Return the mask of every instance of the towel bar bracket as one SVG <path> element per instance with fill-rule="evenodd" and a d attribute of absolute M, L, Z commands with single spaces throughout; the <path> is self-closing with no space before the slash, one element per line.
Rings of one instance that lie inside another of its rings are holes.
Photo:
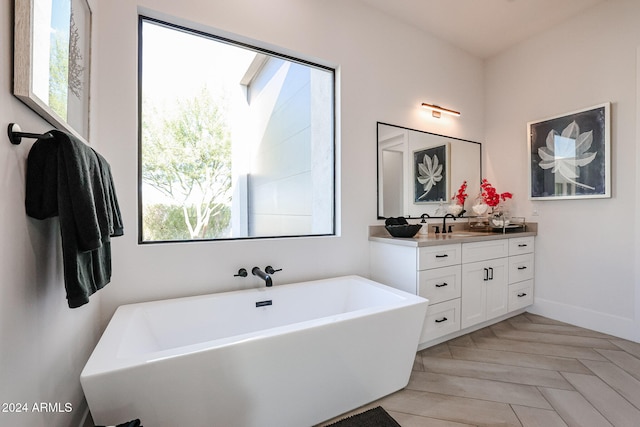
<path fill-rule="evenodd" d="M 11 143 L 15 145 L 19 145 L 23 138 L 46 139 L 52 138 L 54 136 L 50 133 L 40 134 L 34 133 L 22 132 L 20 126 L 15 123 L 10 123 L 8 127 L 8 136 Z"/>

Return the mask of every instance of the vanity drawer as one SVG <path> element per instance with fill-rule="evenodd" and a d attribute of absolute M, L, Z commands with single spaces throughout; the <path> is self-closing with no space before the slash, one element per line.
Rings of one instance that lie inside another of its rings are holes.
<path fill-rule="evenodd" d="M 509 254 L 510 256 L 522 254 L 527 253 L 534 253 L 534 236 L 528 236 L 530 237 L 512 238 L 509 239 Z"/>
<path fill-rule="evenodd" d="M 418 253 L 418 270 L 422 270 L 449 266 L 459 264 L 461 263 L 461 244 L 452 244 L 450 245 L 442 245 L 427 247 L 420 247 Z"/>
<path fill-rule="evenodd" d="M 429 305 L 423 327 L 420 344 L 460 330 L 460 298 L 432 305 Z"/>
<path fill-rule="evenodd" d="M 418 295 L 423 297 L 429 299 L 431 305 L 456 298 L 461 297 L 461 264 L 452 266 L 426 270 L 418 272 Z"/>
<path fill-rule="evenodd" d="M 508 256 L 509 250 L 509 239 L 499 239 L 497 240 L 483 241 L 479 242 L 467 243 L 462 244 L 462 262 L 467 263 L 487 260 L 491 259 L 500 258 Z"/>
<path fill-rule="evenodd" d="M 527 280 L 525 281 L 516 283 L 509 286 L 508 306 L 508 310 L 511 311 L 519 309 L 527 306 L 533 304 L 533 292 L 534 280 Z"/>
<path fill-rule="evenodd" d="M 534 253 L 526 254 L 509 257 L 509 283 L 514 283 L 526 280 L 533 279 L 534 275 Z"/>

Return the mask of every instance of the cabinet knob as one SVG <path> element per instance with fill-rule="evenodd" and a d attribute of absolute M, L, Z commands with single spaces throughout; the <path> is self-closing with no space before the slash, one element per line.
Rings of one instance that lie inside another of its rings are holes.
<path fill-rule="evenodd" d="M 437 319 L 436 318 L 435 323 L 440 323 L 444 322 L 448 320 L 446 317 L 441 318 L 443 319 Z"/>
<path fill-rule="evenodd" d="M 523 270 L 527 268 L 526 266 L 520 266 L 516 269 L 521 270 Z"/>
<path fill-rule="evenodd" d="M 448 286 L 448 283 L 444 282 L 441 284 L 436 284 L 435 286 L 436 288 L 440 288 L 443 287 Z"/>
<path fill-rule="evenodd" d="M 448 257 L 448 254 L 442 254 L 438 255 L 435 255 L 436 258 L 444 258 Z"/>
<path fill-rule="evenodd" d="M 518 297 L 523 297 L 527 295 L 526 293 L 521 293 L 516 296 Z"/>
<path fill-rule="evenodd" d="M 518 244 L 518 247 L 526 247 L 529 245 L 525 244 Z"/>

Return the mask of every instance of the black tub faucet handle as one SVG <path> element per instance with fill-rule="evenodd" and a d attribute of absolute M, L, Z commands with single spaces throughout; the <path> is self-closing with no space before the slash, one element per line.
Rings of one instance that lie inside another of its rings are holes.
<path fill-rule="evenodd" d="M 275 269 L 271 266 L 270 265 L 266 267 L 265 268 L 265 272 L 268 274 L 274 274 L 276 272 L 282 271 L 282 269 Z"/>

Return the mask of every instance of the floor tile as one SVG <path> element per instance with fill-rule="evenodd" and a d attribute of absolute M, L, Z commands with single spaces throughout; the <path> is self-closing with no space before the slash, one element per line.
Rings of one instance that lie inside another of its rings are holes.
<path fill-rule="evenodd" d="M 497 338 L 496 334 L 490 329 L 492 328 L 482 328 L 467 335 L 472 339 L 472 341 L 477 338 Z"/>
<path fill-rule="evenodd" d="M 499 338 L 539 343 L 554 344 L 558 344 L 570 346 L 606 349 L 611 349 L 615 350 L 619 348 L 606 339 L 565 335 L 561 335 L 554 333 L 546 333 L 517 330 L 506 324 L 490 327 Z"/>
<path fill-rule="evenodd" d="M 412 371 L 424 371 L 423 362 L 422 363 L 422 358 L 418 352 L 414 360 L 413 368 L 412 366 Z"/>
<path fill-rule="evenodd" d="M 546 409 L 552 409 L 536 387 L 489 380 L 423 372 L 414 372 L 406 389 L 446 394 L 454 396 L 488 400 L 498 402 L 528 406 Z"/>
<path fill-rule="evenodd" d="M 475 424 L 460 423 L 453 421 L 442 420 L 434 418 L 420 416 L 414 415 L 391 411 L 386 411 L 403 427 L 475 427 Z"/>
<path fill-rule="evenodd" d="M 455 422 L 480 426 L 521 426 L 511 407 L 507 404 L 485 400 L 473 399 L 442 394 L 406 389 L 385 398 L 381 401 L 382 408 L 390 412 L 397 412 Z"/>
<path fill-rule="evenodd" d="M 598 350 L 598 353 L 602 355 L 640 381 L 640 360 L 634 356 L 626 352 L 622 351 L 618 351 Z"/>
<path fill-rule="evenodd" d="M 521 353 L 509 351 L 504 351 L 484 349 L 479 348 L 471 349 L 463 347 L 455 347 L 451 346 L 451 354 L 454 359 L 472 360 L 516 366 L 545 369 L 560 371 L 580 373 L 590 373 L 590 371 L 579 361 L 574 358 L 551 356 L 536 354 Z"/>
<path fill-rule="evenodd" d="M 516 321 L 509 319 L 509 324 L 515 328 L 513 329 L 534 332 L 549 333 L 563 335 L 571 335 L 581 337 L 587 337 L 604 339 L 608 340 L 614 337 L 598 332 L 574 326 L 566 325 L 558 325 L 540 324 L 529 322 L 528 323 Z"/>
<path fill-rule="evenodd" d="M 475 344 L 470 335 L 466 334 L 468 335 L 463 335 L 457 338 L 455 338 L 447 342 L 447 345 L 475 347 Z"/>
<path fill-rule="evenodd" d="M 426 356 L 437 357 L 450 358 L 452 357 L 451 353 L 450 348 L 447 343 L 442 343 L 429 348 L 425 349 L 418 353 L 419 355 Z"/>
<path fill-rule="evenodd" d="M 533 323 L 543 324 L 560 325 L 570 325 L 567 323 L 548 318 L 538 315 L 526 312 L 521 315 L 522 316 L 526 318 Z"/>
<path fill-rule="evenodd" d="M 550 370 L 483 362 L 425 357 L 423 355 L 423 371 L 428 372 L 456 376 L 484 379 L 520 384 L 566 389 L 572 390 L 573 388 L 560 373 Z"/>
<path fill-rule="evenodd" d="M 570 358 L 606 361 L 605 357 L 591 348 L 576 347 L 558 344 L 547 344 L 535 342 L 528 342 L 519 340 L 515 340 L 494 338 L 483 338 L 474 340 L 477 347 L 487 349 L 512 351 L 515 352 L 553 356 L 566 357 Z"/>
<path fill-rule="evenodd" d="M 523 427 L 566 427 L 567 425 L 558 414 L 558 413 L 552 410 L 546 410 L 515 405 L 511 405 Z"/>
<path fill-rule="evenodd" d="M 603 381 L 631 403 L 640 410 L 640 382 L 628 373 L 616 365 L 610 362 L 584 361 L 584 364 Z"/>
<path fill-rule="evenodd" d="M 567 373 L 563 374 L 579 393 L 585 397 L 607 420 L 617 427 L 637 427 L 640 422 L 640 411 L 599 378 L 592 375 Z"/>
<path fill-rule="evenodd" d="M 626 340 L 620 339 L 614 339 L 610 341 L 618 347 L 623 350 L 640 359 L 640 343 L 637 343 Z"/>
<path fill-rule="evenodd" d="M 540 390 L 566 424 L 570 427 L 605 427 L 612 426 L 579 392 L 546 388 L 541 388 Z"/>

